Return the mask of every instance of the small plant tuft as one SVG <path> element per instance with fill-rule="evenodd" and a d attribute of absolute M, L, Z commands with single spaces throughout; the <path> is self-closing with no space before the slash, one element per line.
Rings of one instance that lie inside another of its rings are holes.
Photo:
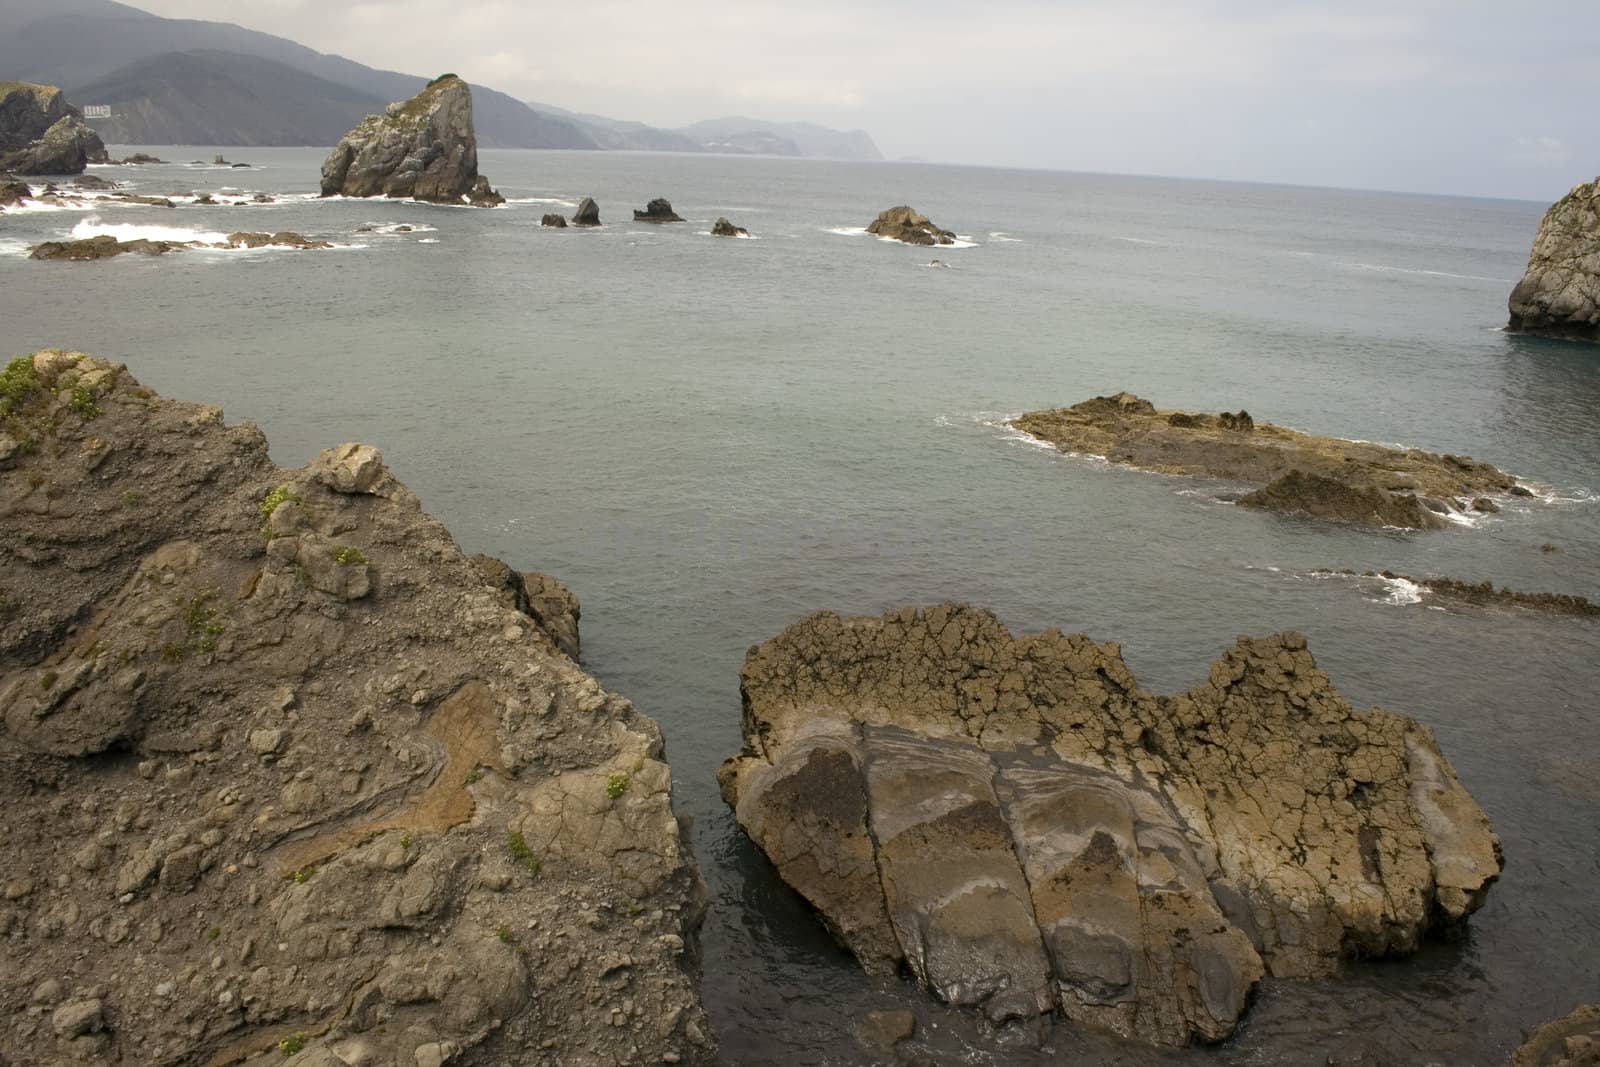
<path fill-rule="evenodd" d="M 121 499 L 124 505 L 129 507 L 133 507 L 137 506 L 143 502 L 145 498 L 145 493 L 135 490 L 130 490 L 123 493 Z"/>
<path fill-rule="evenodd" d="M 305 1034 L 297 1033 L 279 1040 L 277 1047 L 285 1057 L 292 1057 L 304 1050 L 306 1043 Z"/>
<path fill-rule="evenodd" d="M 312 879 L 316 872 L 315 867 L 306 867 L 295 871 L 291 877 L 294 882 L 302 885 L 307 883 Z"/>
<path fill-rule="evenodd" d="M 286 485 L 279 485 L 268 493 L 263 499 L 259 507 L 260 514 L 263 522 L 269 520 L 278 507 L 285 503 L 292 502 L 299 502 L 303 499 Z"/>
<path fill-rule="evenodd" d="M 628 790 L 630 783 L 630 776 L 625 773 L 613 773 L 608 776 L 606 788 L 606 796 L 613 800 L 619 799 Z"/>
<path fill-rule="evenodd" d="M 400 844 L 403 850 L 410 850 L 412 843 L 412 837 L 408 834 L 403 834 L 400 839 Z"/>
<path fill-rule="evenodd" d="M 95 392 L 87 386 L 80 384 L 73 387 L 69 407 L 87 422 L 101 415 L 101 411 Z"/>
<path fill-rule="evenodd" d="M 511 928 L 507 925 L 502 925 L 498 927 L 497 934 L 499 940 L 505 943 L 512 943 L 515 939 Z"/>
<path fill-rule="evenodd" d="M 22 407 L 42 386 L 30 356 L 21 356 L 9 362 L 0 373 L 0 416 L 5 416 Z"/>
<path fill-rule="evenodd" d="M 200 652 L 212 652 L 216 650 L 218 639 L 225 628 L 213 603 L 217 598 L 217 593 L 213 590 L 197 594 L 186 603 L 183 616 L 185 632 L 185 643 L 192 650 Z"/>
<path fill-rule="evenodd" d="M 367 564 L 368 560 L 360 549 L 354 546 L 339 546 L 328 551 L 336 563 L 345 566 Z"/>
<path fill-rule="evenodd" d="M 206 939 L 213 942 L 219 939 L 221 935 L 221 931 L 220 927 L 213 926 L 206 931 Z"/>
<path fill-rule="evenodd" d="M 520 832 L 512 831 L 509 836 L 509 850 L 512 858 L 532 875 L 538 875 L 540 868 L 540 864 Z"/>
<path fill-rule="evenodd" d="M 480 768 L 475 767 L 469 771 L 465 777 L 465 783 L 470 785 L 475 783 L 482 779 L 482 772 Z"/>
<path fill-rule="evenodd" d="M 45 672 L 40 678 L 40 685 L 41 691 L 48 692 L 54 685 L 59 677 L 58 673 L 53 670 Z"/>

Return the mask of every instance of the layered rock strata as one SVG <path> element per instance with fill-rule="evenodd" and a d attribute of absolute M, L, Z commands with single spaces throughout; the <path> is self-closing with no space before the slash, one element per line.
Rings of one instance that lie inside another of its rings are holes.
<path fill-rule="evenodd" d="M 671 802 L 670 775 L 656 724 L 584 673 L 537 621 L 493 585 L 367 445 L 342 445 L 297 470 L 277 467 L 253 424 L 225 425 L 220 409 L 158 398 L 117 364 L 52 350 L 14 361 L 0 372 L 0 798 L 10 821 L 0 885 L 0 1048 L 39 1064 L 157 1065 L 316 1064 L 580 1065 L 712 1062 L 715 1049 L 695 992 L 694 933 L 703 898 Z M 558 592 L 518 576 L 524 600 L 559 599 Z"/>
<path fill-rule="evenodd" d="M 1596 342 L 1600 342 L 1600 177 L 1592 182 L 1576 186 L 1545 213 L 1536 233 L 1525 274 L 1509 296 L 1509 331 Z"/>
<path fill-rule="evenodd" d="M 1497 508 L 1485 493 L 1528 494 L 1511 475 L 1466 457 L 1312 435 L 1254 420 L 1247 412 L 1208 414 L 1160 409 L 1138 397 L 1126 392 L 1090 399 L 1071 407 L 1028 412 L 1012 421 L 1013 426 L 1064 451 L 1102 456 L 1112 462 L 1161 473 L 1209 477 L 1260 486 L 1237 501 L 1241 506 L 1361 525 L 1413 529 L 1441 528 L 1449 524 L 1448 516 Z"/>
<path fill-rule="evenodd" d="M 504 202 L 479 173 L 470 88 L 456 75 L 442 75 L 407 102 L 390 104 L 384 116 L 370 115 L 342 139 L 325 160 L 321 173 L 321 194 L 357 197 L 384 196 L 451 204 L 470 203 L 476 206 L 491 206 Z"/>
<path fill-rule="evenodd" d="M 109 157 L 99 136 L 82 121 L 81 113 L 68 102 L 60 88 L 18 82 L 0 82 L 0 172 L 12 172 L 19 175 L 62 175 L 82 173 L 88 164 L 109 162 Z"/>
<path fill-rule="evenodd" d="M 1015 639 L 989 612 L 942 604 L 863 620 L 818 613 L 750 651 L 741 674 L 746 747 L 718 772 L 724 795 L 745 830 L 869 972 L 891 974 L 903 965 L 941 1001 L 980 1007 L 995 1022 L 1058 1011 L 1070 1019 L 1162 1044 L 1221 1040 L 1234 1030 L 1261 976 L 1329 976 L 1349 957 L 1407 954 L 1433 929 L 1459 922 L 1478 907 L 1502 867 L 1498 841 L 1423 724 L 1380 709 L 1357 711 L 1332 687 L 1298 634 L 1240 640 L 1214 664 L 1207 682 L 1186 693 L 1158 698 L 1139 687 L 1114 646 L 1052 631 Z"/>
<path fill-rule="evenodd" d="M 937 226 L 924 216 L 907 206 L 900 206 L 884 210 L 867 228 L 867 233 L 916 245 L 947 245 L 954 244 L 956 237 L 955 233 Z"/>

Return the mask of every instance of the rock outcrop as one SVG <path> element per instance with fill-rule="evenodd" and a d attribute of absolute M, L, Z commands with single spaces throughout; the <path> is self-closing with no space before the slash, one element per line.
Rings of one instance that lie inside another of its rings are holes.
<path fill-rule="evenodd" d="M 0 370 L 0 790 L 10 824 L 0 885 L 0 1048 L 40 1064 L 148 1065 L 266 1063 L 413 1065 L 712 1063 L 715 1049 L 695 992 L 694 934 L 703 896 L 671 805 L 671 777 L 656 724 L 587 675 L 497 590 L 366 444 L 329 450 L 298 471 L 276 467 L 254 425 L 225 425 L 220 409 L 158 398 L 119 365 L 50 350 Z"/>
<path fill-rule="evenodd" d="M 686 221 L 675 213 L 670 202 L 663 198 L 657 198 L 650 201 L 643 211 L 635 209 L 632 216 L 636 222 L 660 223 L 673 223 Z"/>
<path fill-rule="evenodd" d="M 1525 275 L 1509 296 L 1509 331 L 1596 342 L 1600 342 L 1600 177 L 1590 183 L 1578 185 L 1547 211 L 1537 230 Z"/>
<path fill-rule="evenodd" d="M 0 209 L 19 206 L 23 200 L 31 198 L 32 194 L 31 187 L 28 183 L 20 181 L 9 175 L 0 174 Z"/>
<path fill-rule="evenodd" d="M 574 226 L 585 227 L 594 227 L 602 225 L 597 204 L 592 198 L 584 197 L 580 202 L 571 221 Z"/>
<path fill-rule="evenodd" d="M 1311 435 L 1254 420 L 1247 412 L 1208 414 L 1158 409 L 1147 401 L 1126 392 L 1090 399 L 1071 407 L 1028 412 L 1012 421 L 1011 425 L 1066 452 L 1102 456 L 1112 462 L 1161 473 L 1209 477 L 1260 486 L 1237 501 L 1242 506 L 1363 525 L 1421 529 L 1448 526 L 1448 515 L 1495 506 L 1483 493 L 1527 493 L 1509 474 L 1466 457 Z"/>
<path fill-rule="evenodd" d="M 1478 907 L 1502 867 L 1498 840 L 1424 726 L 1399 714 L 1352 708 L 1317 667 L 1301 635 L 1241 639 L 1214 664 L 1208 682 L 1186 693 L 1159 698 L 1138 687 L 1115 646 L 1055 632 L 1015 639 L 989 612 L 942 604 L 863 620 L 818 613 L 750 651 L 741 674 L 746 748 L 723 765 L 718 778 L 740 824 L 869 971 L 892 975 L 902 965 L 942 1001 L 979 1006 L 995 1022 L 1056 1010 L 1073 1020 L 1162 1044 L 1220 1040 L 1232 1033 L 1261 975 L 1329 976 L 1349 957 L 1409 953 L 1435 928 L 1459 922 Z"/>
<path fill-rule="evenodd" d="M 1600 617 L 1600 606 L 1581 595 L 1544 592 L 1520 592 L 1504 586 L 1498 588 L 1490 581 L 1470 582 L 1448 577 L 1414 577 L 1389 570 L 1357 572 L 1351 568 L 1337 571 L 1323 570 L 1313 573 L 1408 582 L 1443 599 L 1478 606 L 1499 606 L 1520 608 L 1549 614 L 1582 617 Z"/>
<path fill-rule="evenodd" d="M 340 195 L 355 197 L 384 196 L 450 204 L 468 202 L 483 207 L 504 202 L 478 173 L 477 145 L 473 126 L 471 94 L 467 83 L 452 74 L 438 77 L 408 102 L 390 104 L 383 116 L 370 115 L 340 141 L 322 165 L 321 188 L 323 196 Z"/>
<path fill-rule="evenodd" d="M 955 242 L 956 236 L 954 232 L 940 228 L 925 217 L 906 205 L 884 210 L 867 228 L 868 233 L 916 245 L 949 245 Z"/>
<path fill-rule="evenodd" d="M 566 219 L 562 215 L 555 213 L 546 213 L 542 216 L 541 223 L 542 227 L 557 228 L 566 228 L 568 224 Z"/>
<path fill-rule="evenodd" d="M 69 104 L 60 88 L 17 82 L 0 82 L 0 172 L 9 171 L 19 175 L 61 175 L 82 173 L 88 163 L 108 163 L 109 157 L 98 135 L 83 123 L 80 112 Z"/>
<path fill-rule="evenodd" d="M 748 237 L 749 233 L 745 228 L 734 225 L 724 217 L 719 217 L 714 224 L 710 232 L 712 236 L 731 237 Z"/>
<path fill-rule="evenodd" d="M 217 242 L 136 239 L 124 242 L 109 234 L 61 242 L 44 242 L 30 249 L 30 259 L 79 261 L 104 259 L 131 253 L 150 255 L 161 255 L 186 249 L 251 249 L 278 247 L 306 250 L 327 249 L 334 247 L 330 242 L 308 238 L 291 230 L 272 233 L 239 231 L 229 234 L 225 241 Z"/>
<path fill-rule="evenodd" d="M 1600 1004 L 1580 1006 L 1567 1016 L 1537 1028 L 1513 1054 L 1511 1067 L 1600 1067 Z"/>

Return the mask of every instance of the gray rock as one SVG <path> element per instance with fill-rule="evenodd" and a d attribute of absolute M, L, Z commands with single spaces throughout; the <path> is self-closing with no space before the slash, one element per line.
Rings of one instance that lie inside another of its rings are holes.
<path fill-rule="evenodd" d="M 633 217 L 636 222 L 662 223 L 683 222 L 682 218 L 675 213 L 670 202 L 663 198 L 657 198 L 650 201 L 644 210 L 634 210 Z"/>
<path fill-rule="evenodd" d="M 545 227 L 556 228 L 567 228 L 567 219 L 559 214 L 553 213 L 547 213 L 542 216 L 541 225 Z"/>
<path fill-rule="evenodd" d="M 73 1038 L 105 1029 L 104 1007 L 100 999 L 83 999 L 68 1002 L 55 1010 L 51 1017 L 52 1026 L 58 1037 Z"/>
<path fill-rule="evenodd" d="M 470 202 L 479 206 L 503 202 L 479 175 L 470 89 L 465 81 L 453 75 L 444 75 L 432 82 L 409 101 L 390 105 L 385 116 L 368 116 L 336 146 L 322 165 L 321 186 L 323 196 L 340 195 L 355 197 L 384 196 L 447 203 Z"/>
<path fill-rule="evenodd" d="M 719 217 L 714 224 L 710 232 L 713 236 L 732 237 L 745 237 L 750 236 L 745 228 L 736 226 L 724 217 Z"/>
<path fill-rule="evenodd" d="M 574 226 L 585 227 L 601 226 L 601 222 L 597 204 L 592 198 L 584 197 L 580 202 L 571 221 Z"/>
<path fill-rule="evenodd" d="M 1537 229 L 1525 275 L 1509 296 L 1509 331 L 1596 342 L 1600 342 L 1600 177 L 1591 182 L 1578 185 L 1548 210 Z"/>
<path fill-rule="evenodd" d="M 83 123 L 80 112 L 67 102 L 61 90 L 53 87 L 16 82 L 0 83 L 0 171 L 24 175 L 54 175 L 81 174 L 89 163 L 102 163 L 110 161 L 105 147 L 97 134 Z"/>

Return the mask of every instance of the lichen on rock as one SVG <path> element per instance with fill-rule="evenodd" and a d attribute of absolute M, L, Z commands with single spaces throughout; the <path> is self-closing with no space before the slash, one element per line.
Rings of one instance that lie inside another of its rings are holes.
<path fill-rule="evenodd" d="M 1385 711 L 1353 709 L 1318 668 L 1302 637 L 1241 638 L 1212 668 L 1207 682 L 1183 694 L 1156 697 L 1137 685 L 1115 646 L 1053 631 L 1015 639 L 990 613 L 957 604 L 863 618 L 816 614 L 750 651 L 741 673 L 746 748 L 723 765 L 718 778 L 740 824 L 869 971 L 888 974 L 902 965 L 941 1000 L 980 1007 L 995 1022 L 1056 1010 L 1077 1021 L 1163 1044 L 1222 1040 L 1234 1030 L 1260 977 L 1331 975 L 1345 958 L 1411 953 L 1431 930 L 1461 921 L 1477 907 L 1502 867 L 1498 841 L 1423 724 Z"/>

